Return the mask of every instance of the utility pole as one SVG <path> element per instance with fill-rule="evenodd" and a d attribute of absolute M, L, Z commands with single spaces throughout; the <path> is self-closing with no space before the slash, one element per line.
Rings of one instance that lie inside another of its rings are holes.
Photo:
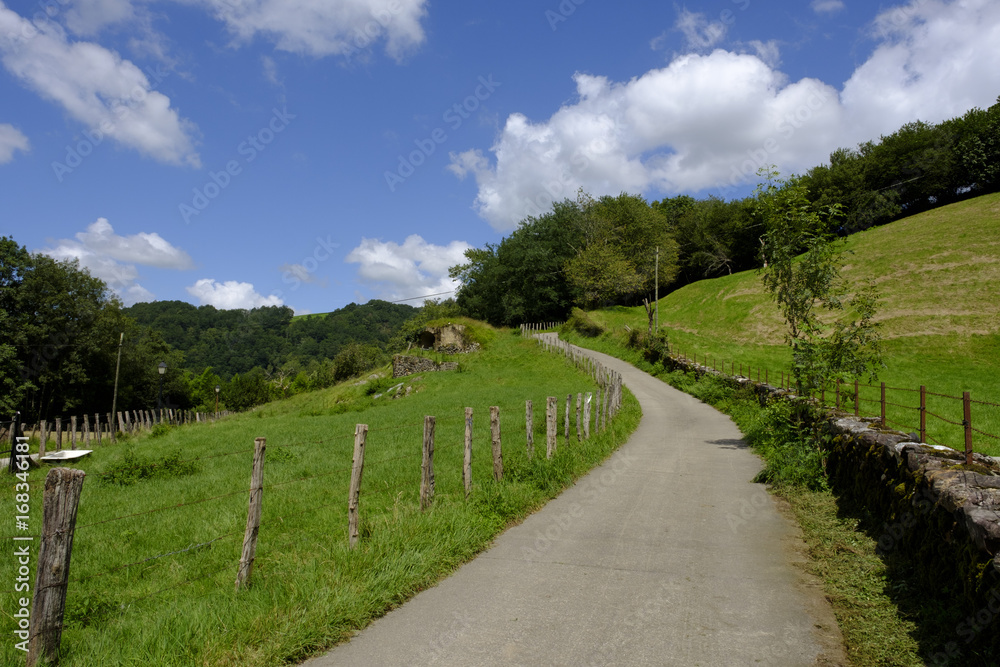
<path fill-rule="evenodd" d="M 109 426 L 112 442 L 116 442 L 116 430 L 115 426 L 117 394 L 121 355 L 124 333 L 121 331 L 117 358 L 115 378 L 113 400 L 111 416 L 111 423 Z"/>
<path fill-rule="evenodd" d="M 656 250 L 655 273 L 655 299 L 656 303 L 655 318 L 655 324 L 654 331 L 658 333 L 658 304 L 659 300 L 658 295 L 658 271 L 659 249 L 657 245 Z"/>

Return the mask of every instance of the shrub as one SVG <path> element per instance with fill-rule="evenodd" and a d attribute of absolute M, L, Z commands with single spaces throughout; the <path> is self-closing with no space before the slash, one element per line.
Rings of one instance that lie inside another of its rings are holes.
<path fill-rule="evenodd" d="M 575 331 L 584 336 L 593 338 L 601 335 L 605 330 L 602 326 L 591 318 L 586 312 L 579 308 L 574 307 L 565 325 L 570 331 Z"/>
<path fill-rule="evenodd" d="M 178 477 L 193 474 L 199 469 L 193 461 L 183 461 L 179 450 L 172 451 L 158 461 L 152 459 L 148 457 L 137 455 L 132 448 L 127 447 L 121 458 L 113 462 L 105 471 L 98 473 L 100 481 L 105 484 L 125 487 L 145 479 Z"/>

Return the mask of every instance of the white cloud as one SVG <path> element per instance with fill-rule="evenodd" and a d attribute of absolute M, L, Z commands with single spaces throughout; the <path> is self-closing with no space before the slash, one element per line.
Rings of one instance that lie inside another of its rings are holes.
<path fill-rule="evenodd" d="M 134 18 L 134 11 L 130 0 L 71 0 L 65 14 L 65 21 L 70 30 L 79 35 L 94 35 L 105 27 Z"/>
<path fill-rule="evenodd" d="M 30 148 L 30 144 L 28 138 L 16 128 L 9 124 L 0 124 L 0 164 L 4 164 L 13 160 L 14 152 L 18 150 L 26 153 Z"/>
<path fill-rule="evenodd" d="M 725 37 L 727 30 L 726 25 L 720 21 L 709 21 L 705 14 L 692 12 L 685 9 L 680 12 L 674 27 L 683 33 L 688 48 L 695 51 L 700 51 L 709 49 L 717 44 Z"/>
<path fill-rule="evenodd" d="M 916 0 L 879 14 L 873 26 L 873 36 L 881 42 L 872 55 L 853 74 L 843 87 L 842 96 L 847 126 L 853 130 L 844 134 L 854 143 L 894 131 L 903 124 L 917 119 L 935 122 L 962 114 L 973 106 L 985 108 L 995 102 L 1000 86 L 1000 69 L 995 64 L 1000 61 L 1000 4 L 991 0 Z"/>
<path fill-rule="evenodd" d="M 279 87 L 283 85 L 279 78 L 277 65 L 274 60 L 274 59 L 266 55 L 261 56 L 262 70 L 265 80 L 272 84 Z"/>
<path fill-rule="evenodd" d="M 140 276 L 137 265 L 178 270 L 190 269 L 194 267 L 191 257 L 184 251 L 172 245 L 156 233 L 140 233 L 128 236 L 117 235 L 109 222 L 104 218 L 100 218 L 75 236 L 75 240 L 65 239 L 56 242 L 54 247 L 39 251 L 59 260 L 79 260 L 81 266 L 90 270 L 91 274 L 105 281 L 112 290 L 119 294 L 127 305 L 135 302 L 152 300 L 153 294 L 138 283 Z"/>
<path fill-rule="evenodd" d="M 385 242 L 375 239 L 362 238 L 360 245 L 352 250 L 346 257 L 347 262 L 360 264 L 358 274 L 360 281 L 377 291 L 381 298 L 394 300 L 452 291 L 460 284 L 448 277 L 448 268 L 466 261 L 464 254 L 471 246 L 463 241 L 453 241 L 446 246 L 431 244 L 418 235 L 409 235 L 401 245 L 391 241 Z"/>
<path fill-rule="evenodd" d="M 257 292 L 252 283 L 233 281 L 218 282 L 213 279 L 199 279 L 195 284 L 186 288 L 188 293 L 199 300 L 199 305 L 211 305 L 220 309 L 251 309 L 264 306 L 280 306 L 284 305 L 283 301 L 276 295 L 264 296 Z"/>
<path fill-rule="evenodd" d="M 194 149 L 192 134 L 195 128 L 171 107 L 169 98 L 153 89 L 148 79 L 138 67 L 118 54 L 92 42 L 71 42 L 62 28 L 49 20 L 34 24 L 8 9 L 0 1 L 0 34 L 8 37 L 0 41 L 0 58 L 8 71 L 42 96 L 61 105 L 69 115 L 86 126 L 91 132 L 111 137 L 122 144 L 162 162 L 200 166 L 199 156 Z"/>
<path fill-rule="evenodd" d="M 580 186 L 592 194 L 697 192 L 753 182 L 758 167 L 773 163 L 784 173 L 799 172 L 825 161 L 832 150 L 895 131 L 903 124 L 919 118 L 934 123 L 960 114 L 972 107 L 992 105 L 1000 86 L 1000 4 L 984 0 L 916 0 L 907 6 L 880 15 L 874 25 L 879 38 L 872 56 L 857 69 L 842 91 L 812 78 L 792 82 L 773 66 L 778 54 L 775 42 L 750 45 L 758 54 L 740 54 L 718 49 L 709 54 L 677 55 L 667 66 L 622 83 L 598 76 L 575 74 L 577 98 L 538 123 L 517 112 L 510 115 L 488 155 L 478 149 L 451 155 L 450 169 L 458 176 L 474 175 L 479 189 L 474 208 L 499 231 L 511 230 L 521 218 L 546 212 L 553 201 L 573 197 Z"/>
<path fill-rule="evenodd" d="M 835 13 L 845 8 L 845 3 L 841 0 L 813 0 L 810 7 L 817 13 Z"/>
<path fill-rule="evenodd" d="M 209 8 L 240 41 L 248 41 L 259 34 L 268 37 L 281 50 L 319 57 L 330 55 L 352 56 L 368 52 L 374 43 L 384 41 L 387 53 L 397 60 L 424 41 L 425 36 L 421 21 L 427 13 L 426 0 L 291 0 L 194 0 Z"/>
<path fill-rule="evenodd" d="M 757 40 L 752 40 L 748 44 L 755 54 L 769 67 L 773 69 L 777 68 L 780 64 L 780 50 L 776 40 L 771 40 L 764 42 Z"/>

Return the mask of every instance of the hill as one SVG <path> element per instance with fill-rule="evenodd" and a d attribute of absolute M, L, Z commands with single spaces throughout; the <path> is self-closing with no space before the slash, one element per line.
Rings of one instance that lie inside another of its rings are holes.
<path fill-rule="evenodd" d="M 1000 362 L 1000 194 L 990 194 L 939 208 L 849 236 L 843 244 L 846 251 L 844 277 L 853 282 L 874 279 L 884 299 L 878 319 L 883 324 L 887 367 L 879 376 L 887 385 L 913 389 L 925 384 L 930 391 L 961 396 L 961 391 L 971 391 L 974 398 L 1000 402 L 1000 385 L 995 384 Z M 699 281 L 661 298 L 658 319 L 670 336 L 672 348 L 686 354 L 770 368 L 774 372 L 789 366 L 790 353 L 783 343 L 784 324 L 774 303 L 764 291 L 757 271 L 745 271 L 734 275 Z M 646 328 L 646 317 L 642 307 L 609 309 L 593 313 L 594 318 L 612 327 Z M 1000 425 L 1000 411 L 984 409 L 987 418 Z M 961 421 L 960 405 L 957 413 L 950 407 L 949 418 Z M 896 402 L 914 404 L 914 396 L 901 396 Z M 1000 427 L 987 429 L 1000 434 Z"/>
<path fill-rule="evenodd" d="M 136 304 L 124 310 L 127 315 L 156 330 L 173 349 L 184 352 L 186 367 L 198 373 L 208 366 L 224 377 L 246 372 L 255 367 L 277 367 L 291 360 L 333 359 L 346 343 L 354 342 L 384 346 L 406 321 L 419 311 L 411 306 L 374 300 L 362 305 L 352 303 L 331 312 L 296 319 L 288 307 L 263 307 L 250 310 L 223 310 L 208 306 L 197 307 L 182 301 L 164 301 Z"/>

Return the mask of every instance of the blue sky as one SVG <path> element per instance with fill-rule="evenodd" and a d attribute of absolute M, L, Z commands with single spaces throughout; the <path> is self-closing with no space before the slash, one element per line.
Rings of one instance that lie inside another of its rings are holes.
<path fill-rule="evenodd" d="M 581 0 L 487 3 L 416 0 L 0 0 L 0 234 L 59 258 L 77 258 L 126 302 L 175 299 L 225 308 L 286 304 L 300 313 L 326 311 L 372 298 L 403 299 L 454 290 L 446 272 L 467 248 L 497 241 L 524 218 L 583 188 L 594 196 L 625 191 L 656 199 L 677 194 L 741 196 L 752 190 L 757 165 L 775 163 L 786 175 L 823 162 L 833 149 L 890 133 L 909 120 L 939 121 L 993 103 L 1000 94 L 1000 3 L 983 0 L 923 0 L 875 5 L 852 0 L 725 0 L 697 3 Z"/>

